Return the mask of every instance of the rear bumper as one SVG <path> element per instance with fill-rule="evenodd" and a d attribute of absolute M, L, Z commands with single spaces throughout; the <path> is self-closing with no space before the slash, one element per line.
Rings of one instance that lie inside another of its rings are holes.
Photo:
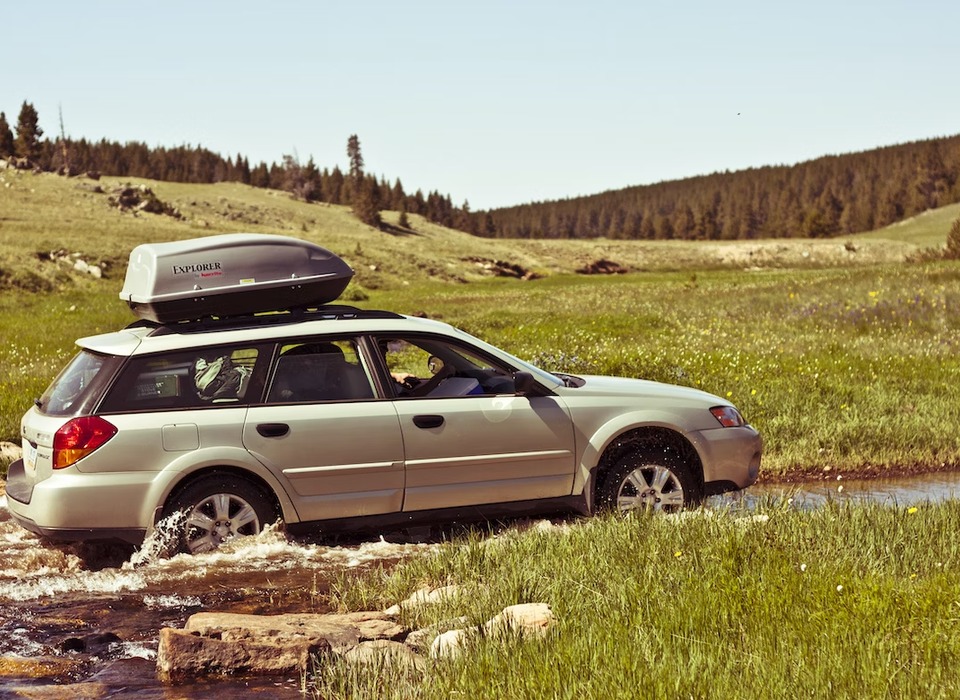
<path fill-rule="evenodd" d="M 41 527 L 31 520 L 11 510 L 12 519 L 25 529 L 53 542 L 104 541 L 110 541 L 117 540 L 136 545 L 142 544 L 146 535 L 146 531 L 142 529 L 68 529 Z"/>
<path fill-rule="evenodd" d="M 143 498 L 150 490 L 150 483 L 157 474 L 146 472 L 137 473 L 77 474 L 67 469 L 33 485 L 27 478 L 21 459 L 9 466 L 6 486 L 7 508 L 13 520 L 26 529 L 52 541 L 118 540 L 137 544 L 142 543 L 151 521 L 152 511 L 145 513 Z"/>

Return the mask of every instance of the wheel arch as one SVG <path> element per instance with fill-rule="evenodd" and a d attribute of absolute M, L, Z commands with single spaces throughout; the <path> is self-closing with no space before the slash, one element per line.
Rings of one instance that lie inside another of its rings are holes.
<path fill-rule="evenodd" d="M 229 475 L 246 481 L 261 491 L 269 500 L 278 518 L 283 518 L 283 512 L 280 501 L 272 487 L 258 475 L 250 471 L 234 466 L 222 465 L 209 467 L 190 473 L 176 483 L 167 495 L 160 512 L 164 511 L 168 504 L 174 501 L 187 489 L 196 483 L 210 477 L 214 477 L 218 475 Z"/>
<path fill-rule="evenodd" d="M 622 458 L 631 453 L 641 451 L 645 452 L 664 451 L 670 452 L 691 467 L 692 476 L 696 479 L 698 492 L 702 493 L 704 486 L 704 470 L 700 454 L 693 443 L 676 426 L 659 423 L 629 426 L 608 437 L 596 451 L 595 463 L 591 470 L 592 477 L 589 481 L 591 509 L 596 509 L 597 490 L 602 487 L 609 472 Z"/>
<path fill-rule="evenodd" d="M 248 466 L 245 461 L 229 459 L 227 455 L 220 454 L 204 460 L 191 459 L 191 463 L 178 470 L 176 464 L 170 465 L 167 479 L 160 479 L 156 483 L 159 490 L 151 501 L 155 504 L 150 525 L 155 526 L 163 516 L 168 505 L 184 490 L 199 480 L 215 474 L 225 474 L 243 479 L 262 491 L 271 502 L 278 516 L 286 522 L 298 522 L 299 518 L 293 504 L 280 483 L 269 472 L 265 473 L 258 465 Z"/>

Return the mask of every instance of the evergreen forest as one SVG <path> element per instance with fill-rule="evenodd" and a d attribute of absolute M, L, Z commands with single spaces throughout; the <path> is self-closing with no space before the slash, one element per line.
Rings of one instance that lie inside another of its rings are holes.
<path fill-rule="evenodd" d="M 792 165 L 779 165 L 724 172 L 604 192 L 599 194 L 472 212 L 467 201 L 458 206 L 438 191 L 407 193 L 398 177 L 391 182 L 365 172 L 358 136 L 352 134 L 346 143 L 350 166 L 346 174 L 337 166 L 320 168 L 311 157 L 305 165 L 288 155 L 279 162 L 251 164 L 242 154 L 224 157 L 199 146 L 154 147 L 135 141 L 124 143 L 67 138 L 62 129 L 58 138 L 43 138 L 36 109 L 25 101 L 14 127 L 0 111 L 0 158 L 13 159 L 17 166 L 69 174 L 92 173 L 190 183 L 240 182 L 257 187 L 285 190 L 303 201 L 350 205 L 362 221 L 381 228 L 380 210 L 400 211 L 400 226 L 407 226 L 407 213 L 419 214 L 436 223 L 488 238 L 518 238 L 656 240 L 726 240 L 772 238 L 822 238 L 876 229 L 931 209 L 960 201 L 960 135 L 929 139 L 842 155 L 831 155 Z"/>

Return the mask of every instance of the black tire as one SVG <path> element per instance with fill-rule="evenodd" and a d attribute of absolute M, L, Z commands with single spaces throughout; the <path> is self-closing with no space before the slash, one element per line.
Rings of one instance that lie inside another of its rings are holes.
<path fill-rule="evenodd" d="M 173 546 L 180 552 L 198 553 L 217 549 L 223 542 L 240 536 L 257 535 L 264 527 L 278 520 L 278 514 L 271 500 L 264 491 L 247 480 L 231 474 L 212 474 L 203 477 L 192 483 L 175 496 L 166 510 L 167 515 L 181 513 L 182 517 L 176 519 L 176 531 Z"/>
<path fill-rule="evenodd" d="M 598 489 L 597 496 L 599 509 L 627 514 L 635 512 L 675 512 L 698 504 L 703 500 L 701 482 L 695 475 L 690 466 L 669 450 L 632 451 L 622 457 L 606 472 Z"/>

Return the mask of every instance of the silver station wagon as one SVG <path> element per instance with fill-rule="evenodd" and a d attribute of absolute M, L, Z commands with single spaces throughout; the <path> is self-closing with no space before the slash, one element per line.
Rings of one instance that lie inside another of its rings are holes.
<path fill-rule="evenodd" d="M 707 495 L 748 487 L 758 478 L 762 439 L 727 400 L 698 390 L 635 379 L 548 373 L 442 322 L 325 303 L 341 292 L 350 269 L 322 247 L 279 236 L 232 234 L 135 248 L 122 296 L 142 319 L 123 330 L 78 340 L 78 353 L 21 421 L 23 458 L 10 466 L 7 483 L 8 511 L 24 527 L 54 541 L 118 539 L 138 544 L 163 521 L 174 523 L 176 549 L 192 552 L 211 550 L 232 537 L 254 534 L 279 519 L 292 531 L 309 524 L 324 530 L 401 526 L 416 521 L 450 521 L 535 512 L 673 510 L 699 503 Z M 239 283 L 227 278 L 231 269 L 273 256 L 263 245 L 308 258 L 316 274 L 296 273 L 298 298 L 290 292 L 289 260 L 279 273 L 265 276 L 237 269 Z M 281 277 L 283 305 L 306 307 L 262 314 Z M 159 279 L 163 272 L 188 276 L 191 288 L 178 292 Z M 231 314 L 216 319 L 216 310 L 233 305 Z M 143 278 L 149 290 L 135 289 Z"/>

